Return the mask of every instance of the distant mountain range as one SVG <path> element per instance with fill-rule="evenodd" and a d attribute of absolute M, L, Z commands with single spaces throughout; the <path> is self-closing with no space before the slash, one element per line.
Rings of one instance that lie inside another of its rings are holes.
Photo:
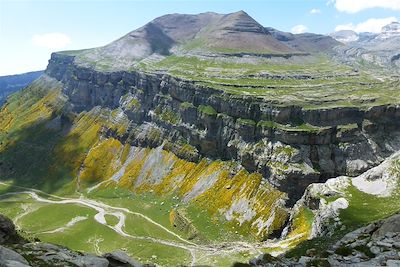
<path fill-rule="evenodd" d="M 33 81 L 37 79 L 40 75 L 42 75 L 44 71 L 40 70 L 42 71 L 37 71 L 20 74 L 14 75 L 0 76 L 0 106 L 4 103 L 7 97 L 8 96 L 13 93 L 25 87 Z"/>
<path fill-rule="evenodd" d="M 383 27 L 380 33 L 371 33 L 367 32 L 363 33 L 359 33 L 349 30 L 344 30 L 333 33 L 330 35 L 336 40 L 345 44 L 346 45 L 337 47 L 337 50 L 339 54 L 344 61 L 355 63 L 359 65 L 362 64 L 374 64 L 385 67 L 396 67 L 391 69 L 397 71 L 399 69 L 395 68 L 400 66 L 400 22 L 393 22 Z"/>

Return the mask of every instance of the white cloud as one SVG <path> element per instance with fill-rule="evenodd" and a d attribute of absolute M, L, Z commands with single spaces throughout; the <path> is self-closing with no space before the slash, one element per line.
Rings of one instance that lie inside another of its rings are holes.
<path fill-rule="evenodd" d="M 298 34 L 306 32 L 309 29 L 304 25 L 297 25 L 293 27 L 292 26 L 291 32 L 295 34 Z"/>
<path fill-rule="evenodd" d="M 328 0 L 326 3 L 327 6 L 331 6 L 330 5 L 335 3 L 335 0 Z"/>
<path fill-rule="evenodd" d="M 32 43 L 37 46 L 43 47 L 51 49 L 58 49 L 63 48 L 69 44 L 71 43 L 71 39 L 67 35 L 60 33 L 46 33 L 44 34 L 38 34 L 33 36 L 32 39 Z"/>
<path fill-rule="evenodd" d="M 314 8 L 310 10 L 310 14 L 320 14 L 321 12 L 321 10 L 319 9 Z"/>
<path fill-rule="evenodd" d="M 390 24 L 392 22 L 398 21 L 397 18 L 393 17 L 389 17 L 387 18 L 379 18 L 381 19 L 373 18 L 369 19 L 366 21 L 359 23 L 355 25 L 352 23 L 345 24 L 339 25 L 336 26 L 335 31 L 344 30 L 352 30 L 359 33 L 360 32 L 367 32 L 380 33 L 383 26 Z"/>
<path fill-rule="evenodd" d="M 328 4 L 334 2 L 335 4 L 336 9 L 341 12 L 354 13 L 356 13 L 363 10 L 373 8 L 383 8 L 395 10 L 400 10 L 400 0 L 329 0 Z"/>

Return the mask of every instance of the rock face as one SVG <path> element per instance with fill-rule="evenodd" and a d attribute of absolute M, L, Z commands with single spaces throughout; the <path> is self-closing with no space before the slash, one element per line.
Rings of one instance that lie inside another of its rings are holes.
<path fill-rule="evenodd" d="M 79 252 L 75 252 L 63 247 L 51 244 L 36 242 L 31 242 L 23 238 L 17 234 L 15 227 L 11 220 L 0 214 L 0 231 L 1 235 L 0 244 L 0 267 L 26 267 L 30 266 L 34 267 L 38 266 L 58 266 L 101 267 L 117 267 L 121 266 L 132 267 L 154 266 L 149 264 L 142 264 L 131 258 L 122 251 L 117 251 L 100 256 Z"/>
<path fill-rule="evenodd" d="M 249 171 L 262 173 L 266 179 L 281 190 L 288 192 L 291 199 L 299 198 L 308 184 L 339 175 L 356 175 L 377 164 L 400 147 L 399 127 L 400 107 L 395 105 L 376 106 L 365 110 L 349 107 L 309 110 L 294 106 L 282 107 L 276 106 L 263 99 L 253 97 L 227 94 L 215 89 L 203 86 L 162 73 L 146 73 L 138 71 L 101 72 L 77 65 L 74 57 L 55 53 L 51 58 L 46 74 L 64 83 L 63 91 L 68 97 L 72 108 L 76 111 L 89 110 L 95 106 L 100 106 L 112 109 L 121 108 L 132 122 L 132 128 L 147 124 L 162 128 L 164 139 L 175 141 L 181 140 L 197 148 L 198 154 L 189 156 L 188 160 L 196 160 L 202 157 L 218 158 L 226 160 L 238 160 Z M 314 126 L 312 129 L 297 128 L 298 121 Z M 158 143 L 142 143 L 143 146 L 158 146 L 164 141 L 161 137 Z M 132 143 L 136 144 L 141 140 L 134 139 Z"/>
<path fill-rule="evenodd" d="M 319 251 L 317 248 L 308 250 L 307 254 L 296 260 L 286 258 L 283 256 L 276 258 L 269 256 L 262 256 L 249 262 L 251 266 L 335 266 L 355 266 L 359 267 L 364 266 L 399 266 L 400 262 L 400 215 L 398 214 L 385 219 L 375 222 L 365 227 L 356 230 L 347 234 L 326 251 Z"/>

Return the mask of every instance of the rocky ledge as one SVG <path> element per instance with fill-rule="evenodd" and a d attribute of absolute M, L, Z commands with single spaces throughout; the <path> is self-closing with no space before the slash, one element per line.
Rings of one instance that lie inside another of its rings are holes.
<path fill-rule="evenodd" d="M 398 214 L 388 218 L 374 222 L 365 227 L 356 230 L 347 234 L 332 246 L 330 249 L 321 251 L 316 248 L 308 249 L 305 255 L 297 259 L 287 258 L 284 255 L 276 258 L 269 255 L 263 255 L 256 259 L 250 261 L 250 266 L 265 267 L 276 267 L 291 266 L 295 267 L 310 266 L 326 266 L 361 267 L 368 266 L 372 267 L 379 266 L 386 266 L 395 267 L 400 266 L 400 215 Z"/>
<path fill-rule="evenodd" d="M 16 230 L 15 226 L 11 220 L 0 214 L 0 267 L 26 267 L 30 266 L 35 267 L 49 266 L 92 267 L 118 267 L 122 266 L 129 267 L 150 267 L 155 265 L 147 264 L 143 264 L 131 258 L 122 251 L 117 251 L 98 256 L 92 254 L 73 251 L 61 246 L 47 243 L 43 243 L 38 240 L 28 240 L 20 236 Z"/>

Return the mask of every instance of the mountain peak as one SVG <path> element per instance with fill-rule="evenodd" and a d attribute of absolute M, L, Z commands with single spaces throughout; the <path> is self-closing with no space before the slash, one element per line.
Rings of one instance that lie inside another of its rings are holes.
<path fill-rule="evenodd" d="M 400 23 L 398 22 L 393 22 L 383 27 L 382 26 L 381 34 L 377 37 L 380 39 L 386 39 L 400 36 Z"/>
<path fill-rule="evenodd" d="M 384 26 L 383 28 L 382 26 L 382 32 L 389 32 L 394 31 L 399 32 L 400 30 L 400 22 L 393 22 L 389 24 Z"/>
<path fill-rule="evenodd" d="M 333 38 L 338 41 L 342 43 L 348 43 L 353 42 L 359 40 L 359 36 L 355 31 L 349 30 L 339 30 L 341 31 L 337 31 L 329 35 Z"/>
<path fill-rule="evenodd" d="M 101 65 L 111 69 L 125 69 L 135 67 L 141 60 L 162 60 L 163 57 L 171 55 L 180 56 L 237 56 L 278 57 L 286 58 L 295 55 L 307 56 L 311 53 L 331 51 L 338 43 L 329 37 L 315 34 L 296 35 L 277 31 L 271 28 L 266 28 L 241 9 L 235 13 L 221 14 L 210 12 L 195 14 L 169 14 L 156 18 L 138 29 L 132 31 L 119 39 L 99 48 L 89 49 L 75 54 L 77 62 L 82 65 L 87 66 Z"/>

